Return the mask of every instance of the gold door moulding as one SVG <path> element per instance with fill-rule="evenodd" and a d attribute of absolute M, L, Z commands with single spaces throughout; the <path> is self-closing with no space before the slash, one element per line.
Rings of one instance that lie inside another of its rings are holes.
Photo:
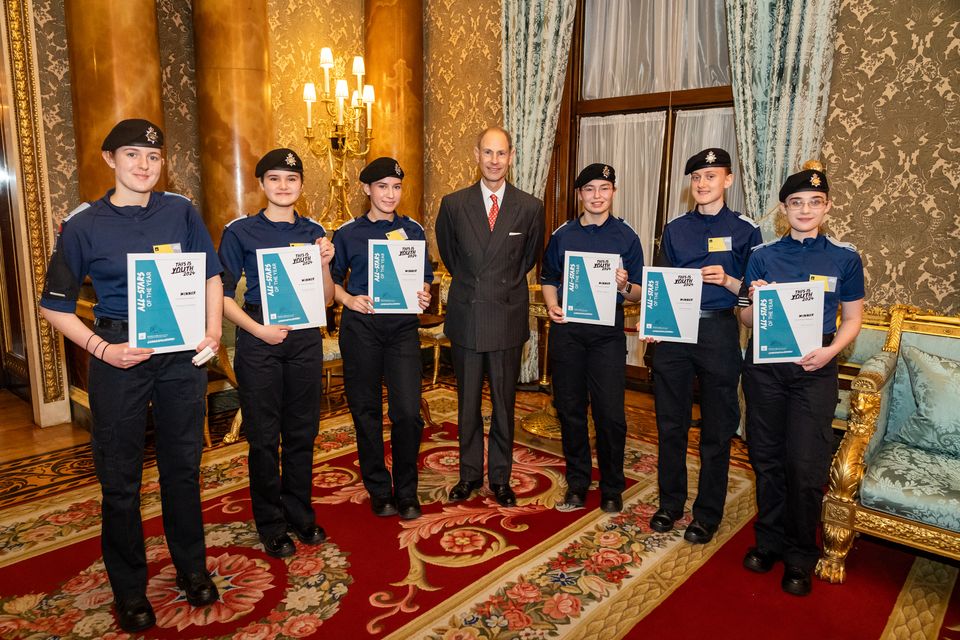
<path fill-rule="evenodd" d="M 35 67 L 28 17 L 31 13 L 30 0 L 5 0 L 4 4 L 13 90 L 13 116 L 16 135 L 16 147 L 22 179 L 20 193 L 26 213 L 26 235 L 29 247 L 30 282 L 32 286 L 28 294 L 34 296 L 33 319 L 37 332 L 44 403 L 50 403 L 65 399 L 61 374 L 64 365 L 63 351 L 49 324 L 40 317 L 37 302 L 43 287 L 50 243 L 49 209 L 44 190 L 44 159 L 41 154 L 39 135 L 40 130 L 39 111 L 34 90 L 37 71 Z"/>

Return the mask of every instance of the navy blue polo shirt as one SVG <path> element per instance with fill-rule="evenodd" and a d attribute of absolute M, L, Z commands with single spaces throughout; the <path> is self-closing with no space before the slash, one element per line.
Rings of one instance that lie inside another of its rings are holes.
<path fill-rule="evenodd" d="M 260 305 L 259 276 L 256 252 L 259 249 L 269 249 L 292 246 L 314 244 L 317 239 L 325 236 L 326 232 L 322 225 L 311 218 L 303 217 L 294 212 L 294 222 L 276 222 L 269 220 L 261 209 L 258 214 L 236 218 L 225 226 L 219 249 L 219 256 L 224 268 L 223 279 L 224 295 L 231 298 L 235 296 L 237 283 L 240 277 L 245 274 L 246 280 L 245 303 Z"/>
<path fill-rule="evenodd" d="M 562 302 L 562 282 L 565 251 L 574 251 L 618 254 L 623 262 L 623 268 L 628 272 L 628 282 L 640 282 L 644 263 L 641 241 L 632 228 L 624 220 L 609 215 L 601 225 L 581 224 L 582 218 L 571 220 L 557 228 L 552 234 L 544 254 L 540 279 L 542 284 L 557 286 L 558 300 Z M 617 303 L 622 305 L 624 298 L 618 292 Z"/>
<path fill-rule="evenodd" d="M 203 221 L 190 200 L 180 194 L 152 192 L 146 206 L 116 206 L 110 203 L 111 188 L 103 198 L 80 206 L 63 221 L 48 270 L 46 283 L 40 302 L 41 306 L 56 311 L 75 313 L 81 282 L 90 275 L 98 301 L 93 310 L 96 317 L 126 320 L 128 314 L 127 253 L 151 253 L 161 247 L 184 253 L 198 252 L 206 254 L 206 278 L 211 278 L 221 273 L 221 265 Z"/>
<path fill-rule="evenodd" d="M 762 236 L 758 225 L 748 218 L 732 211 L 725 204 L 716 215 L 705 215 L 693 210 L 667 223 L 663 233 L 658 266 L 699 269 L 705 266 L 720 265 L 727 274 L 737 279 L 743 278 L 750 249 L 762 243 Z M 737 295 L 720 285 L 704 283 L 702 288 L 701 310 L 723 310 L 733 308 L 737 303 Z"/>
<path fill-rule="evenodd" d="M 744 288 L 748 287 L 750 282 L 761 279 L 771 283 L 806 282 L 813 276 L 822 276 L 828 279 L 825 289 L 823 327 L 823 334 L 835 333 L 836 329 L 837 310 L 840 302 L 849 302 L 863 299 L 865 292 L 862 261 L 855 247 L 848 243 L 842 243 L 824 235 L 797 241 L 788 234 L 781 238 L 754 248 L 749 260 L 744 281 Z"/>
<path fill-rule="evenodd" d="M 382 220 L 372 221 L 367 215 L 359 216 L 341 225 L 334 234 L 335 255 L 331 267 L 331 274 L 335 284 L 342 286 L 349 270 L 349 280 L 345 288 L 348 293 L 355 296 L 368 294 L 368 239 L 386 239 L 388 233 L 402 229 L 409 240 L 425 240 L 424 230 L 420 224 L 406 216 L 394 214 L 392 220 Z M 424 257 L 424 282 L 432 283 L 434 274 L 426 251 Z"/>

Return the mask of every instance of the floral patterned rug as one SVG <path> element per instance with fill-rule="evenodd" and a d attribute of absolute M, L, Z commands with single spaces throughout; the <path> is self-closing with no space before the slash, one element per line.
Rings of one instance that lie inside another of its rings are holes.
<path fill-rule="evenodd" d="M 586 510 L 562 513 L 555 508 L 566 488 L 557 444 L 518 433 L 512 484 L 519 498 L 516 509 L 500 508 L 486 490 L 465 503 L 445 504 L 446 494 L 457 480 L 456 397 L 454 389 L 442 384 L 424 392 L 429 418 L 421 449 L 420 497 L 425 516 L 411 522 L 373 517 L 360 480 L 349 414 L 325 417 L 315 450 L 314 501 L 319 523 L 328 531 L 328 542 L 315 547 L 299 545 L 297 555 L 281 561 L 265 555 L 253 529 L 246 480 L 245 444 L 207 451 L 202 472 L 209 570 L 220 588 L 221 600 L 200 610 L 188 606 L 174 584 L 174 573 L 163 539 L 155 468 L 145 471 L 143 506 L 150 573 L 148 592 L 159 622 L 145 637 L 156 638 L 457 638 L 619 637 L 673 592 L 747 522 L 753 514 L 752 480 L 747 469 L 732 468 L 726 516 L 715 541 L 702 547 L 684 543 L 681 530 L 654 534 L 646 525 L 656 506 L 655 448 L 643 439 L 629 438 L 626 465 L 628 480 L 624 513 L 613 516 L 599 512 L 597 490 L 590 493 Z M 0 636 L 7 638 L 130 638 L 115 626 L 110 592 L 99 551 L 99 494 L 93 485 L 0 510 Z M 520 397 L 518 418 L 539 406 Z M 690 457 L 691 489 L 696 485 L 696 462 Z"/>

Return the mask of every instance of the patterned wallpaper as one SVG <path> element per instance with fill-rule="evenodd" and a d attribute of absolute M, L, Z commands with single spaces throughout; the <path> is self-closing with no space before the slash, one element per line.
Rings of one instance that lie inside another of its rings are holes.
<path fill-rule="evenodd" d="M 183 194 L 191 199 L 200 208 L 202 201 L 200 178 L 198 124 L 195 72 L 194 43 L 191 0 L 156 0 L 158 21 L 165 142 L 166 152 L 167 190 Z"/>
<path fill-rule="evenodd" d="M 51 217 L 58 222 L 80 203 L 73 119 L 70 75 L 63 2 L 59 0 L 37 0 L 33 6 L 34 32 L 38 68 L 39 100 L 42 107 L 44 146 L 47 168 L 46 175 L 50 197 Z"/>
<path fill-rule="evenodd" d="M 424 116 L 425 140 L 424 223 L 431 246 L 431 256 L 437 256 L 433 229 L 441 198 L 448 193 L 468 185 L 479 178 L 473 152 L 477 134 L 487 126 L 500 124 L 502 119 L 501 36 L 501 4 L 499 0 L 424 0 L 424 55 L 425 59 L 424 92 L 425 112 Z"/>
<path fill-rule="evenodd" d="M 349 74 L 353 55 L 363 55 L 363 0 L 268 0 L 267 6 L 270 34 L 271 96 L 274 109 L 275 140 L 278 147 L 290 147 L 300 154 L 305 166 L 304 192 L 299 205 L 301 213 L 318 215 L 327 201 L 330 173 L 325 155 L 318 158 L 308 152 L 304 134 L 306 115 L 302 94 L 304 82 L 314 82 L 322 92 L 323 74 L 318 62 L 321 47 L 332 47 L 337 66 L 335 76 L 344 77 L 343 69 Z M 363 158 L 347 161 L 346 174 L 349 181 L 351 214 L 358 215 L 365 210 L 366 200 L 355 179 L 366 162 Z M 319 109 L 314 104 L 314 118 Z"/>
<path fill-rule="evenodd" d="M 837 41 L 832 80 L 831 102 L 825 137 L 824 157 L 836 203 L 828 225 L 837 237 L 855 244 L 863 257 L 867 281 L 867 305 L 907 303 L 948 313 L 960 313 L 960 216 L 957 203 L 960 178 L 960 4 L 955 0 L 933 0 L 917 3 L 910 0 L 843 0 L 838 18 Z"/>

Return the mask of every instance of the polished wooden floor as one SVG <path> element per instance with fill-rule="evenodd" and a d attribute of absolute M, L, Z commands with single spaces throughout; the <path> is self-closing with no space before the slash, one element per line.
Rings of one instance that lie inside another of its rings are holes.
<path fill-rule="evenodd" d="M 43 428 L 36 426 L 33 421 L 32 410 L 29 403 L 6 390 L 0 390 L 0 465 L 23 458 L 86 443 L 90 441 L 90 434 L 85 429 L 70 423 Z"/>

